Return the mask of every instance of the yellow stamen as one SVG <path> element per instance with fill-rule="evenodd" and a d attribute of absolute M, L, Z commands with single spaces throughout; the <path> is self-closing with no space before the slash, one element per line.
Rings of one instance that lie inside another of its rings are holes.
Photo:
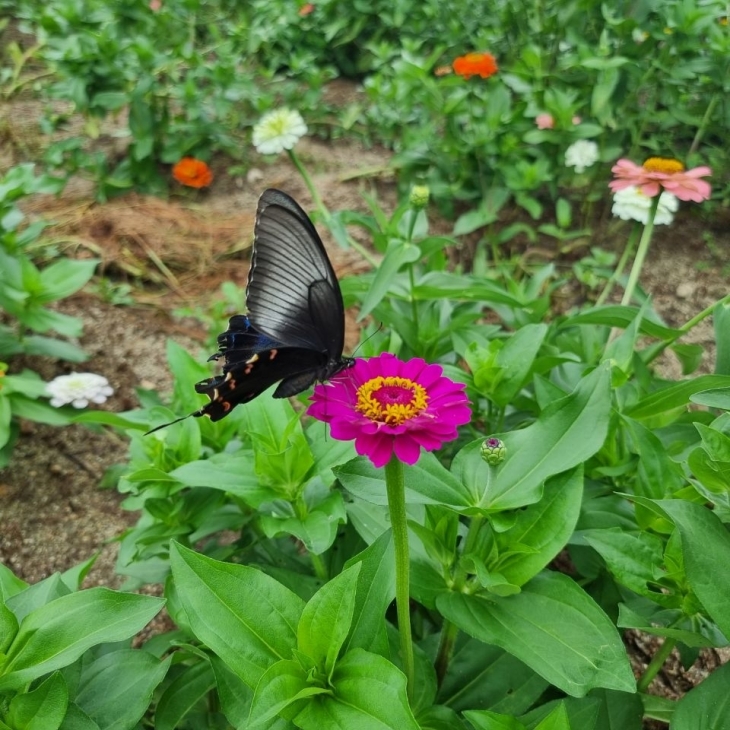
<path fill-rule="evenodd" d="M 429 397 L 425 389 L 419 384 L 407 378 L 378 376 L 358 387 L 356 410 L 372 421 L 382 422 L 392 426 L 399 425 L 416 416 L 427 407 Z"/>
<path fill-rule="evenodd" d="M 650 172 L 658 172 L 668 174 L 674 174 L 685 171 L 684 165 L 677 160 L 669 158 L 651 157 L 646 160 L 641 167 Z"/>

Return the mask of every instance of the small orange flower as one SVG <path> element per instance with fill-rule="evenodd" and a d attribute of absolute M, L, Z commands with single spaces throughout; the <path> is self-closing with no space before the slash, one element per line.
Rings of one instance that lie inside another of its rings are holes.
<path fill-rule="evenodd" d="M 213 173 L 205 162 L 191 157 L 184 157 L 173 166 L 172 173 L 175 180 L 184 185 L 195 188 L 202 188 L 210 185 L 213 178 Z"/>
<path fill-rule="evenodd" d="M 299 9 L 298 14 L 303 17 L 313 12 L 315 8 L 314 4 L 310 3 L 306 3 Z"/>
<path fill-rule="evenodd" d="M 453 63 L 453 69 L 455 73 L 468 80 L 471 76 L 477 75 L 484 79 L 488 78 L 498 71 L 496 60 L 490 53 L 482 52 L 473 52 L 456 58 Z"/>

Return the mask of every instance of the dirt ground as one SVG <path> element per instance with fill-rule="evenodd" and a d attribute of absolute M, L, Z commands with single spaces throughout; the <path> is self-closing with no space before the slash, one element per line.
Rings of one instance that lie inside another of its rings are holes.
<path fill-rule="evenodd" d="M 218 296 L 219 283 L 228 280 L 244 286 L 248 268 L 247 259 L 257 198 L 265 187 L 281 187 L 311 210 L 309 194 L 285 156 L 270 164 L 263 160 L 244 177 L 228 177 L 223 163 L 214 166 L 216 178 L 210 190 L 199 193 L 181 189 L 168 202 L 130 195 L 99 206 L 92 202 L 90 186 L 83 181 L 74 182 L 60 199 L 35 199 L 25 208 L 30 216 L 46 215 L 58 223 L 47 232 L 72 255 L 102 257 L 101 271 L 116 280 L 134 283 L 135 304 L 115 306 L 87 291 L 61 303 L 61 311 L 84 318 L 84 332 L 79 342 L 91 359 L 75 369 L 104 374 L 116 390 L 104 408 L 120 412 L 136 406 L 135 388 L 141 386 L 165 391 L 172 387 L 164 356 L 165 340 L 170 337 L 192 351 L 199 351 L 207 335 L 197 320 L 172 316 L 180 307 L 206 306 Z M 114 490 L 98 488 L 106 468 L 126 460 L 126 442 L 109 430 L 92 431 L 81 426 L 55 428 L 25 422 L 10 467 L 0 472 L 0 560 L 26 581 L 34 582 L 101 553 L 85 585 L 120 585 L 114 571 L 117 537 L 136 521 L 136 515 L 120 509 L 121 498 Z M 672 227 L 658 227 L 641 285 L 653 295 L 655 307 L 670 325 L 680 325 L 727 293 L 727 273 L 730 262 L 730 233 L 726 225 L 709 228 L 686 203 Z M 297 151 L 311 172 L 321 195 L 330 210 L 366 210 L 361 191 L 375 192 L 387 210 L 394 208 L 397 197 L 394 181 L 357 175 L 361 171 L 385 167 L 388 154 L 343 141 L 332 143 L 304 139 Z M 651 691 L 676 698 L 699 680 L 676 664 L 660 676 Z M 341 251 L 323 234 L 339 277 L 360 272 L 368 267 L 354 251 Z M 703 370 L 712 371 L 714 352 L 712 323 L 707 319 L 685 339 L 707 348 Z M 613 221 L 602 227 L 601 248 L 619 248 L 628 235 L 629 227 Z M 73 369 L 70 364 L 37 358 L 27 364 L 48 380 Z M 628 637 L 637 669 L 654 653 L 645 636 Z M 698 665 L 702 677 L 722 660 L 717 652 L 705 652 Z M 568 267 L 572 261 L 560 258 L 548 240 L 535 254 Z M 348 318 L 348 351 L 358 340 L 353 317 Z M 668 376 L 681 377 L 677 364 L 668 360 L 662 364 Z M 563 293 L 571 304 L 583 295 L 579 287 Z M 451 223 L 436 220 L 436 229 L 447 234 Z M 11 362 L 11 370 L 18 370 L 23 363 Z"/>

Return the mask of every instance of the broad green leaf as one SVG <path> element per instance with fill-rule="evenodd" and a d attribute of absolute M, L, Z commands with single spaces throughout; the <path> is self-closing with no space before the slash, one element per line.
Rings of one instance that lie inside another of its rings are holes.
<path fill-rule="evenodd" d="M 327 497 L 316 505 L 303 518 L 293 517 L 282 517 L 275 515 L 260 514 L 259 523 L 267 537 L 271 538 L 283 533 L 292 535 L 301 541 L 308 552 L 320 555 L 330 548 L 335 541 L 339 526 L 347 521 L 343 499 L 341 493 L 336 491 L 330 493 Z"/>
<path fill-rule="evenodd" d="M 357 582 L 361 564 L 355 564 L 325 584 L 309 601 L 302 612 L 297 631 L 298 649 L 314 661 L 317 666 L 323 668 L 330 677 L 340 651 L 350 630 L 354 610 Z"/>
<path fill-rule="evenodd" d="M 252 703 L 249 719 L 249 725 L 254 726 L 274 720 L 278 715 L 283 714 L 287 718 L 296 714 L 306 698 L 329 692 L 325 688 L 317 686 L 314 682 L 308 681 L 308 674 L 296 660 L 283 660 L 274 664 L 265 672 L 257 686 Z"/>
<path fill-rule="evenodd" d="M 340 730 L 344 728 L 351 730 L 420 730 L 418 725 L 408 705 L 405 676 L 388 660 L 360 649 L 353 649 L 337 663 L 332 679 L 333 696 L 323 695 L 314 702 L 308 702 L 295 719 L 296 725 L 304 730 Z"/>
<path fill-rule="evenodd" d="M 550 682 L 567 693 L 579 698 L 595 687 L 634 691 L 635 683 L 622 642 L 614 625 L 596 603 L 571 579 L 559 573 L 543 572 L 524 586 L 521 593 L 505 598 L 491 596 L 488 600 L 481 596 L 452 593 L 439 595 L 436 606 L 446 618 L 471 635 L 486 643 L 499 646 L 513 654 Z"/>
<path fill-rule="evenodd" d="M 580 313 L 566 317 L 560 324 L 561 328 L 569 327 L 577 325 L 600 325 L 611 327 L 628 328 L 636 318 L 640 311 L 638 307 L 612 305 L 601 307 L 596 307 Z M 673 340 L 680 334 L 678 330 L 673 329 L 647 318 L 643 317 L 639 326 L 641 333 L 663 340 Z"/>
<path fill-rule="evenodd" d="M 725 526 L 710 510 L 703 506 L 679 500 L 661 500 L 656 503 L 663 509 L 675 523 L 680 534 L 686 574 L 689 585 L 708 613 L 726 637 L 730 637 L 730 536 Z"/>
<path fill-rule="evenodd" d="M 671 719 L 671 730 L 730 730 L 730 664 L 725 664 L 712 672 L 700 685 L 691 690 L 679 701 Z"/>
<path fill-rule="evenodd" d="M 625 414 L 635 419 L 642 419 L 647 418 L 685 407 L 693 395 L 707 390 L 730 387 L 730 376 L 722 375 L 706 375 L 678 382 L 647 395 L 636 403 L 626 409 Z"/>
<path fill-rule="evenodd" d="M 170 553 L 172 572 L 179 598 L 195 636 L 215 653 L 251 688 L 255 688 L 262 675 L 273 664 L 282 659 L 289 659 L 296 644 L 296 630 L 304 605 L 303 601 L 275 580 L 258 570 L 247 566 L 217 562 L 173 542 Z"/>
<path fill-rule="evenodd" d="M 439 689 L 437 700 L 459 711 L 470 709 L 485 709 L 504 714 L 517 715 L 528 710 L 544 692 L 548 685 L 546 681 L 514 656 L 498 647 L 487 645 L 475 639 L 462 635 L 457 642 L 456 649 L 450 660 L 447 673 Z"/>
<path fill-rule="evenodd" d="M 19 693 L 10 701 L 9 708 L 6 718 L 11 727 L 26 730 L 56 730 L 60 727 L 66 712 L 69 700 L 67 683 L 59 672 L 55 672 L 35 689 L 27 693 Z"/>
<path fill-rule="evenodd" d="M 585 530 L 580 533 L 581 537 L 600 554 L 605 561 L 609 570 L 618 582 L 638 594 L 650 598 L 661 599 L 662 594 L 656 584 L 663 561 L 663 545 L 661 540 L 654 535 L 646 532 L 631 533 L 625 532 L 619 527 L 601 530 Z M 648 584 L 656 586 L 653 590 Z"/>
<path fill-rule="evenodd" d="M 480 277 L 444 272 L 430 272 L 420 278 L 413 292 L 419 300 L 454 298 L 465 300 L 473 300 L 486 303 L 498 303 L 517 308 L 527 304 L 519 298 L 509 293 L 497 284 Z"/>
<path fill-rule="evenodd" d="M 360 307 L 358 321 L 364 319 L 381 301 L 387 293 L 402 267 L 406 264 L 412 264 L 421 258 L 421 249 L 417 246 L 400 239 L 390 239 L 388 244 L 385 255 L 376 271 L 374 279 Z"/>
<path fill-rule="evenodd" d="M 88 649 L 98 644 L 126 640 L 143 628 L 162 608 L 164 601 L 148 596 L 120 593 L 104 588 L 94 588 L 60 597 L 33 611 L 23 619 L 19 631 L 7 653 L 7 659 L 0 678 L 0 689 L 15 688 L 43 675 L 72 663 Z"/>
<path fill-rule="evenodd" d="M 421 730 L 467 730 L 467 725 L 463 722 L 455 711 L 443 705 L 430 705 L 430 706 L 416 713 L 416 719 Z"/>
<path fill-rule="evenodd" d="M 565 703 L 561 701 L 556 706 L 547 717 L 546 717 L 536 726 L 535 730 L 571 730 L 571 727 Z"/>
<path fill-rule="evenodd" d="M 67 711 L 61 726 L 61 730 L 102 730 L 99 725 L 86 715 L 75 703 L 71 702 L 68 706 Z"/>
<path fill-rule="evenodd" d="M 345 567 L 360 565 L 355 603 L 350 634 L 343 648 L 345 652 L 357 647 L 385 656 L 388 649 L 388 642 L 385 630 L 385 611 L 395 597 L 395 572 L 392 545 L 392 533 L 388 530 L 377 538 L 370 546 L 347 562 Z"/>
<path fill-rule="evenodd" d="M 726 303 L 716 305 L 713 311 L 713 320 L 716 346 L 715 363 L 715 374 L 730 376 L 730 306 Z"/>
<path fill-rule="evenodd" d="M 156 657 L 142 650 L 122 649 L 102 655 L 84 667 L 75 698 L 75 702 L 89 717 L 106 730 L 124 730 L 134 727 L 140 721 L 150 705 L 153 693 L 165 676 L 172 660 L 172 655 L 161 661 Z"/>
<path fill-rule="evenodd" d="M 513 716 L 501 714 L 489 711 L 467 711 L 463 713 L 465 718 L 473 725 L 476 730 L 527 730 L 525 725 Z"/>
<path fill-rule="evenodd" d="M 45 268 L 41 273 L 42 294 L 39 298 L 40 302 L 44 304 L 71 296 L 84 286 L 91 278 L 99 261 L 98 259 L 81 260 L 67 259 L 60 259 Z"/>
<path fill-rule="evenodd" d="M 433 454 L 424 453 L 415 465 L 405 470 L 406 502 L 423 504 L 434 503 L 446 504 L 457 508 L 468 506 L 469 498 L 464 486 L 441 465 Z M 384 473 L 382 469 L 378 469 L 365 457 L 359 457 L 333 470 L 346 489 L 356 497 L 378 505 L 387 505 L 387 498 Z"/>
<path fill-rule="evenodd" d="M 473 506 L 494 511 L 513 509 L 538 502 L 542 495 L 543 483 L 547 478 L 570 469 L 586 460 L 601 448 L 606 437 L 611 409 L 609 391 L 610 372 L 608 364 L 604 363 L 582 380 L 571 394 L 550 404 L 540 415 L 537 421 L 528 427 L 500 435 L 508 450 L 507 457 L 490 483 L 489 467 L 481 458 L 474 443 L 455 456 L 452 470 L 471 495 L 470 499 Z"/>
<path fill-rule="evenodd" d="M 216 687 L 216 677 L 213 672 L 211 665 L 205 661 L 201 661 L 184 669 L 165 689 L 160 698 L 155 710 L 155 730 L 174 730 L 182 725 L 182 721 L 189 712 Z"/>
<path fill-rule="evenodd" d="M 548 330 L 547 326 L 543 324 L 528 324 L 515 332 L 505 343 L 504 347 L 497 353 L 495 364 L 502 369 L 503 374 L 498 383 L 491 394 L 491 398 L 501 407 L 508 405 L 525 384 Z"/>
<path fill-rule="evenodd" d="M 691 396 L 690 399 L 691 402 L 710 407 L 730 411 L 730 387 L 725 387 L 702 391 Z"/>
<path fill-rule="evenodd" d="M 24 351 L 29 355 L 37 355 L 50 357 L 71 362 L 78 363 L 84 362 L 88 359 L 88 355 L 80 348 L 70 343 L 53 338 L 40 335 L 31 335 L 24 339 Z"/>
<path fill-rule="evenodd" d="M 497 534 L 496 539 L 501 554 L 510 550 L 511 546 L 518 545 L 523 549 L 519 554 L 499 565 L 498 571 L 509 583 L 520 586 L 524 584 L 536 575 L 565 547 L 576 526 L 580 513 L 583 488 L 583 465 L 550 478 L 545 482 L 542 500 L 517 513 L 514 526 L 505 532 Z"/>

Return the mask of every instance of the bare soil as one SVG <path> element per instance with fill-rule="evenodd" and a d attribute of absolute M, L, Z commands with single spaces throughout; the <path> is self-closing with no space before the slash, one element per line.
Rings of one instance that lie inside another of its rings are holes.
<path fill-rule="evenodd" d="M 247 259 L 257 198 L 265 187 L 278 187 L 292 194 L 307 210 L 312 208 L 308 192 L 285 156 L 270 164 L 263 160 L 244 177 L 228 176 L 223 161 L 214 167 L 216 177 L 210 190 L 197 193 L 182 189 L 168 201 L 129 195 L 102 205 L 92 202 L 90 184 L 77 180 L 60 199 L 38 198 L 25 207 L 31 217 L 43 215 L 57 221 L 47 234 L 69 255 L 102 258 L 101 271 L 115 280 L 134 284 L 135 304 L 116 307 L 86 292 L 61 303 L 60 310 L 84 318 L 84 333 L 79 343 L 90 356 L 89 362 L 75 368 L 106 375 L 116 392 L 104 407 L 119 412 L 136 406 L 135 388 L 141 386 L 166 391 L 172 387 L 164 356 L 165 339 L 171 337 L 193 352 L 199 350 L 207 335 L 197 320 L 174 318 L 172 311 L 182 306 L 209 305 L 223 280 L 244 286 L 248 268 Z M 117 537 L 136 520 L 136 515 L 120 508 L 121 497 L 113 490 L 98 487 L 107 468 L 126 459 L 126 441 L 109 430 L 92 431 L 79 425 L 62 429 L 24 422 L 11 465 L 0 473 L 0 560 L 26 581 L 34 582 L 101 553 L 85 585 L 120 585 L 114 570 Z M 687 203 L 673 226 L 658 228 L 641 283 L 668 325 L 680 325 L 727 293 L 727 273 L 730 262 L 730 232 L 724 223 L 711 227 Z M 364 190 L 377 195 L 386 210 L 394 209 L 397 198 L 394 182 L 357 173 L 387 167 L 388 153 L 344 141 L 326 142 L 305 140 L 297 150 L 312 174 L 321 195 L 330 210 L 367 210 L 360 193 Z M 670 697 L 679 697 L 727 657 L 706 651 L 689 672 L 674 660 L 658 678 L 650 691 Z M 338 276 L 358 273 L 368 268 L 356 252 L 341 250 L 324 235 Z M 701 344 L 706 352 L 702 370 L 712 372 L 715 349 L 711 319 L 692 330 L 685 341 Z M 657 648 L 654 640 L 632 632 L 626 638 L 638 673 Z M 32 361 L 12 361 L 11 370 L 31 367 L 48 380 L 73 368 L 68 364 L 35 357 Z M 628 226 L 611 221 L 601 225 L 600 247 L 619 251 L 628 234 Z M 560 266 L 569 266 L 572 260 L 559 256 L 553 242 L 545 240 L 533 251 L 524 248 L 525 257 L 552 259 Z M 0 168 L 17 161 L 17 143 L 0 152 Z M 354 317 L 348 317 L 348 350 L 358 341 Z M 662 366 L 669 377 L 681 377 L 678 363 L 667 359 Z M 573 303 L 585 294 L 578 285 L 561 294 Z M 436 219 L 435 228 L 448 233 L 451 223 Z M 25 108 L 16 120 L 39 111 Z M 17 139 L 18 130 L 6 138 Z"/>

